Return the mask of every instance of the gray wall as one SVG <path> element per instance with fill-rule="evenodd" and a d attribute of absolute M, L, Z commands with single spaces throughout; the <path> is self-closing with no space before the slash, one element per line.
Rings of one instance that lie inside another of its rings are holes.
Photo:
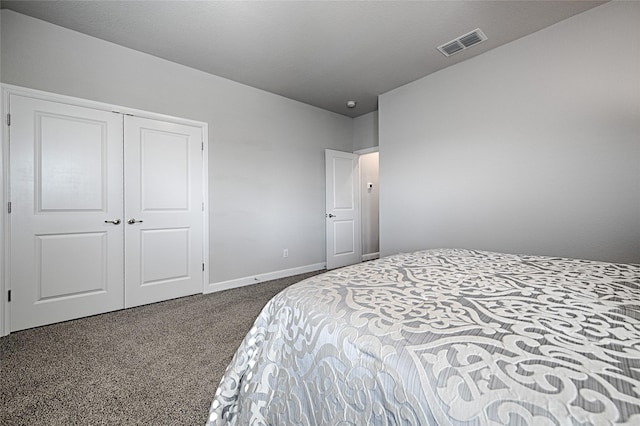
<path fill-rule="evenodd" d="M 7 10 L 2 10 L 2 82 L 72 96 L 201 121 L 209 123 L 210 280 L 214 283 L 324 262 L 324 148 L 352 151 L 352 119 L 297 102 L 56 26 Z M 284 259 L 281 254 L 284 248 L 289 248 L 289 257 Z"/>
<path fill-rule="evenodd" d="M 555 25 L 382 95 L 379 100 L 381 254 L 435 247 L 464 247 L 510 252 L 555 255 L 621 262 L 640 262 L 640 2 L 610 2 Z"/>
<path fill-rule="evenodd" d="M 375 112 L 368 113 L 353 119 L 353 152 L 360 150 L 376 147 L 378 146 L 378 111 L 373 111 Z"/>

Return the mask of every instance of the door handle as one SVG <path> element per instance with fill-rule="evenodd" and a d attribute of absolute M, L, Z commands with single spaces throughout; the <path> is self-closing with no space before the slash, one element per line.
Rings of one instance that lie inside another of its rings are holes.
<path fill-rule="evenodd" d="M 117 219 L 113 220 L 106 220 L 103 222 L 107 223 L 111 223 L 115 225 L 117 225 L 121 223 L 121 220 L 120 219 Z"/>
<path fill-rule="evenodd" d="M 137 220 L 134 218 L 132 218 L 127 221 L 128 224 L 141 223 L 144 221 L 142 220 Z"/>
<path fill-rule="evenodd" d="M 337 216 L 330 213 L 328 215 L 329 218 L 332 218 L 337 217 Z"/>

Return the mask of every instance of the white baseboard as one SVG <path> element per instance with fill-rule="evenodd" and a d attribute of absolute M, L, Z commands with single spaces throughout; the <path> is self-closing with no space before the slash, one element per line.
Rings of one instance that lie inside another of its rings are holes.
<path fill-rule="evenodd" d="M 374 253 L 371 253 L 362 255 L 362 259 L 363 263 L 365 261 L 376 259 L 380 257 L 379 251 Z"/>
<path fill-rule="evenodd" d="M 304 273 L 321 270 L 326 268 L 326 263 L 318 263 L 316 264 L 308 265 L 289 269 L 272 272 L 225 281 L 214 283 L 210 283 L 203 293 L 206 294 L 240 287 L 260 283 L 266 281 L 287 277 Z"/>

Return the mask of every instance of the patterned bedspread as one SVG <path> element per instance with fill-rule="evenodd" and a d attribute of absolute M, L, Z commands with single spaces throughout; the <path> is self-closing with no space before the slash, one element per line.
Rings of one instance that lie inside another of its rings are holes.
<path fill-rule="evenodd" d="M 580 424 L 640 424 L 640 265 L 619 264 L 535 256 L 523 256 L 465 250 L 443 249 L 397 255 L 325 273 L 288 287 L 267 304 L 236 353 L 221 382 L 211 406 L 208 424 L 268 425 L 432 425 L 533 424 L 537 425 Z"/>

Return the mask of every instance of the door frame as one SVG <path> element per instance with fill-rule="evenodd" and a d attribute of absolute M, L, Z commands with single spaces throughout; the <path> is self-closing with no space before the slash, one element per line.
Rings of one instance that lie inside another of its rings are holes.
<path fill-rule="evenodd" d="M 361 262 L 374 259 L 379 258 L 379 252 L 372 255 L 365 256 L 362 252 L 363 240 L 364 233 L 362 229 L 362 213 L 363 215 L 362 206 L 362 195 L 361 191 L 362 187 L 362 171 L 360 165 L 360 160 L 361 156 L 372 153 L 379 153 L 379 146 L 375 146 L 373 147 L 356 150 L 352 153 L 358 156 L 359 171 L 358 169 L 358 202 L 360 205 L 359 209 L 360 233 Z M 327 251 L 328 239 L 326 233 L 326 220 L 325 222 L 325 257 Z M 325 266 L 327 262 L 327 259 L 325 259 Z M 326 204 L 325 209 L 326 211 Z"/>
<path fill-rule="evenodd" d="M 16 95 L 105 111 L 129 114 L 140 117 L 187 125 L 200 128 L 202 133 L 203 167 L 202 171 L 203 201 L 203 258 L 204 268 L 202 288 L 204 294 L 209 281 L 209 222 L 208 155 L 209 142 L 208 133 L 208 123 L 151 112 L 127 107 L 47 92 L 3 83 L 0 85 L 2 93 L 2 102 L 0 108 L 2 120 L 2 129 L 0 143 L 0 162 L 2 169 L 0 176 L 0 208 L 2 212 L 2 217 L 0 223 L 0 251 L 0 303 L 0 338 L 10 333 L 11 305 L 8 299 L 8 292 L 11 288 L 10 278 L 10 215 L 8 211 L 8 203 L 10 199 L 9 162 L 9 126 L 7 120 L 7 116 L 10 110 L 9 100 L 11 95 Z"/>

